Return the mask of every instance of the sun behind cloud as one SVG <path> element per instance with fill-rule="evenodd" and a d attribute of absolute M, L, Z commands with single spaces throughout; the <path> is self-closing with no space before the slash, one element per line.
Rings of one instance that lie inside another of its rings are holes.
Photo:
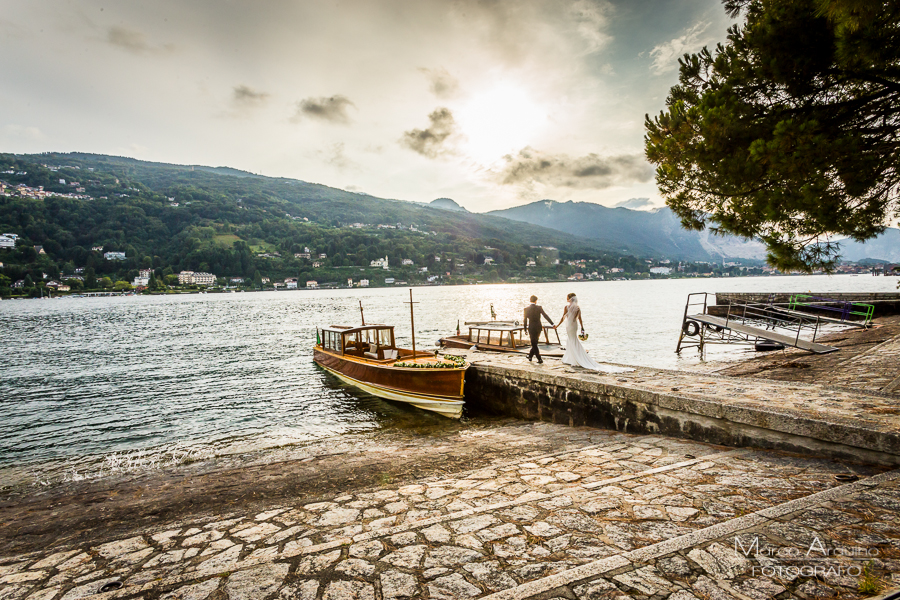
<path fill-rule="evenodd" d="M 483 91 L 472 94 L 469 100 L 455 112 L 461 130 L 467 140 L 464 146 L 464 152 L 476 161 L 483 163 L 491 163 L 510 153 L 529 145 L 548 123 L 547 110 L 534 101 L 522 87 L 510 82 L 500 82 Z"/>

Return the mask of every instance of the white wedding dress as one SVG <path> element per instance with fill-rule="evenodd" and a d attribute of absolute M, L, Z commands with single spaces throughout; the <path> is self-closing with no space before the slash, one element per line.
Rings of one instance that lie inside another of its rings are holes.
<path fill-rule="evenodd" d="M 563 363 L 575 366 L 579 366 L 587 369 L 609 373 L 615 373 L 630 372 L 635 369 L 599 364 L 590 357 L 579 339 L 577 335 L 578 321 L 577 317 L 580 311 L 576 298 L 573 298 L 568 307 L 566 317 L 566 331 L 567 335 L 566 350 L 562 360 Z"/>

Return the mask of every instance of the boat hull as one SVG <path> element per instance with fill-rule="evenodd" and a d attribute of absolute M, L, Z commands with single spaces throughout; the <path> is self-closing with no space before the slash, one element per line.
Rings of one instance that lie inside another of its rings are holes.
<path fill-rule="evenodd" d="M 345 382 L 373 395 L 389 400 L 407 403 L 422 409 L 431 411 L 450 418 L 460 418 L 464 404 L 463 395 L 465 369 L 427 369 L 405 368 L 344 357 L 318 348 L 314 349 L 314 361 L 326 370 Z"/>

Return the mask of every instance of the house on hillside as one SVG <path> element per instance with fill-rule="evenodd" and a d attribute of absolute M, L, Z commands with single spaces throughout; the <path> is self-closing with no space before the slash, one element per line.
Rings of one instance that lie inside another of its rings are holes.
<path fill-rule="evenodd" d="M 11 248 L 9 249 L 15 248 L 16 240 L 4 234 L 5 235 L 0 235 L 0 248 Z"/>
<path fill-rule="evenodd" d="M 306 282 L 306 288 L 309 289 L 317 289 L 318 285 L 317 281 L 311 280 L 307 281 Z"/>
<path fill-rule="evenodd" d="M 46 253 L 41 245 L 35 245 L 34 248 L 35 252 L 40 255 L 46 255 Z"/>
<path fill-rule="evenodd" d="M 368 279 L 360 279 L 358 283 L 358 287 L 369 287 L 370 283 Z"/>
<path fill-rule="evenodd" d="M 384 258 L 380 258 L 370 261 L 370 267 L 378 267 L 382 268 L 386 270 L 389 268 L 389 263 L 388 258 L 386 255 Z"/>
<path fill-rule="evenodd" d="M 401 261 L 401 265 L 406 266 L 412 265 L 415 263 L 410 259 L 402 259 Z"/>
<path fill-rule="evenodd" d="M 284 282 L 286 289 L 297 289 L 298 285 L 298 281 L 297 278 L 288 278 L 284 280 Z"/>
<path fill-rule="evenodd" d="M 105 252 L 104 255 L 105 260 L 126 260 L 126 252 Z"/>

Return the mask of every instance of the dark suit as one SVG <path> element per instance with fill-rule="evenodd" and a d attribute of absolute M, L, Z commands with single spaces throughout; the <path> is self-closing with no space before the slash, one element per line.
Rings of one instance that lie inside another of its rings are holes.
<path fill-rule="evenodd" d="M 553 321 L 539 305 L 533 303 L 524 309 L 524 320 L 523 325 L 528 331 L 531 343 L 531 348 L 528 355 L 530 361 L 532 356 L 536 356 L 539 363 L 543 363 L 539 350 L 538 345 L 543 328 L 541 321 L 542 314 L 553 326 Z"/>

